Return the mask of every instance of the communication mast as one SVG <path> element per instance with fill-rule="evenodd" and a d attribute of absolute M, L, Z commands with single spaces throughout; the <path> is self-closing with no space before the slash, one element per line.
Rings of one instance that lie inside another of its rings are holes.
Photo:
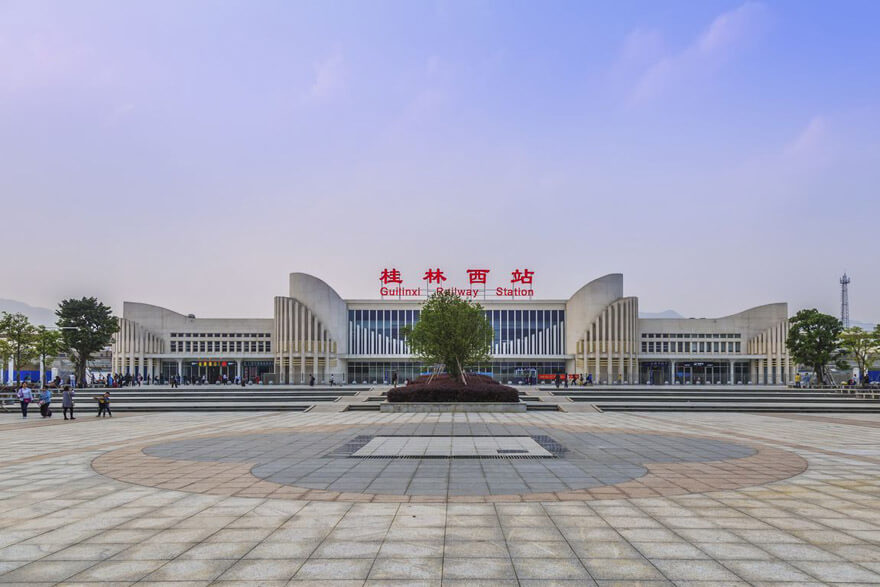
<path fill-rule="evenodd" d="M 839 282 L 841 286 L 841 321 L 844 328 L 850 328 L 850 320 L 848 296 L 848 285 L 851 280 L 845 273 L 840 279 Z"/>

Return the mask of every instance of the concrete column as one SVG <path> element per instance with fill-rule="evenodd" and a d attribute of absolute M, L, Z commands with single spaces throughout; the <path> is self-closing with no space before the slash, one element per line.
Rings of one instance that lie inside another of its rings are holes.
<path fill-rule="evenodd" d="M 12 385 L 15 379 L 14 374 L 15 365 L 14 363 L 14 359 L 10 358 L 8 362 L 8 367 L 7 384 Z"/>
<path fill-rule="evenodd" d="M 136 349 L 136 329 L 135 324 L 129 323 L 128 332 L 128 360 L 129 358 L 128 367 L 128 372 L 134 377 L 135 373 L 136 359 L 135 355 Z"/>
<path fill-rule="evenodd" d="M 670 362 L 670 384 L 674 384 L 676 377 L 676 363 L 673 359 Z"/>
<path fill-rule="evenodd" d="M 177 375 L 182 378 L 183 376 L 182 371 L 183 373 L 183 369 L 182 367 L 183 361 L 182 359 L 178 359 L 177 364 Z"/>
<path fill-rule="evenodd" d="M 288 384 L 294 383 L 294 364 L 293 355 L 295 311 L 295 307 L 293 301 L 286 298 L 285 303 L 287 307 L 288 313 L 287 321 L 288 329 L 287 337 L 285 341 L 288 360 L 288 367 L 287 380 Z"/>
<path fill-rule="evenodd" d="M 605 378 L 608 383 L 612 383 L 612 364 L 609 340 L 609 311 L 607 307 L 603 310 L 602 317 L 602 334 L 603 354 L 605 355 L 606 363 L 606 371 Z"/>
<path fill-rule="evenodd" d="M 629 360 L 629 379 L 630 383 L 638 383 L 637 353 L 640 349 L 640 342 L 638 328 L 638 317 L 636 301 L 632 299 L 630 301 L 630 337 Z"/>
<path fill-rule="evenodd" d="M 329 376 L 332 372 L 330 362 L 330 341 L 327 330 L 323 329 L 324 344 L 325 366 L 325 370 L 324 381 L 327 382 L 329 381 Z"/>
<path fill-rule="evenodd" d="M 782 346 L 782 338 L 783 334 L 782 329 L 782 323 L 780 323 L 775 327 L 776 335 L 776 348 L 775 382 L 777 385 L 783 383 Z"/>
<path fill-rule="evenodd" d="M 736 384 L 735 367 L 735 361 L 730 359 L 729 364 L 729 380 L 730 384 Z"/>
<path fill-rule="evenodd" d="M 44 387 L 45 379 L 45 367 L 44 360 L 41 356 L 40 360 L 39 365 L 40 389 Z"/>
<path fill-rule="evenodd" d="M 757 366 L 758 371 L 757 384 L 764 384 L 765 381 L 764 376 L 764 359 L 757 359 Z"/>
<path fill-rule="evenodd" d="M 147 375 L 150 379 L 151 381 L 154 374 L 154 368 L 153 359 L 154 358 L 151 357 L 147 358 Z"/>
<path fill-rule="evenodd" d="M 593 378 L 594 383 L 599 383 L 601 379 L 599 371 L 600 367 L 599 346 L 600 330 L 598 321 L 596 321 L 591 328 L 595 334 L 592 336 L 593 352 L 594 363 Z"/>

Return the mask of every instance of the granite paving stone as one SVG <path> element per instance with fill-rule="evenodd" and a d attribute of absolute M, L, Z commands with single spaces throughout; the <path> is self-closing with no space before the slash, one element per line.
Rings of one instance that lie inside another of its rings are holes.
<path fill-rule="evenodd" d="M 325 411 L 301 413 L 157 413 L 69 423 L 23 422 L 0 412 L 0 580 L 0 584 L 145 585 L 506 585 L 851 585 L 880 583 L 880 456 L 867 447 L 880 446 L 880 415 L 799 414 L 526 412 L 521 414 L 391 414 Z M 355 456 L 371 443 L 398 456 Z M 438 457 L 399 456 L 423 448 Z M 499 449 L 528 452 L 488 454 Z"/>

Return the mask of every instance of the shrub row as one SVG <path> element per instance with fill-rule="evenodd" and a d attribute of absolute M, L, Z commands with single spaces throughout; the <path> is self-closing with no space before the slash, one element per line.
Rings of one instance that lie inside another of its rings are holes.
<path fill-rule="evenodd" d="M 420 377 L 404 387 L 393 389 L 388 392 L 387 396 L 388 402 L 519 402 L 517 389 L 500 384 L 487 376 L 479 375 L 467 375 L 468 385 L 463 385 L 448 375 L 436 376 L 429 384 L 426 376 Z"/>

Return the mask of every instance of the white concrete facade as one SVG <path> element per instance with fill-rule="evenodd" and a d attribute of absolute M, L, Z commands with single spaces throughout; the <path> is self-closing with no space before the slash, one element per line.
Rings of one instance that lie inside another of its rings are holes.
<path fill-rule="evenodd" d="M 624 295 L 622 274 L 609 274 L 588 283 L 567 300 L 479 300 L 496 332 L 492 364 L 479 367 L 502 379 L 526 375 L 539 376 L 556 373 L 591 375 L 595 383 L 636 383 L 679 384 L 702 383 L 782 384 L 792 381 L 795 369 L 784 344 L 789 329 L 786 303 L 769 304 L 717 319 L 639 319 L 639 298 Z M 417 321 L 423 299 L 344 300 L 330 285 L 312 275 L 291 273 L 288 295 L 275 297 L 272 319 L 202 319 L 146 304 L 126 302 L 113 349 L 113 372 L 166 377 L 170 375 L 248 377 L 271 372 L 279 383 L 306 384 L 313 376 L 316 382 L 389 379 L 389 372 L 404 369 L 411 377 L 419 368 L 400 329 Z"/>

